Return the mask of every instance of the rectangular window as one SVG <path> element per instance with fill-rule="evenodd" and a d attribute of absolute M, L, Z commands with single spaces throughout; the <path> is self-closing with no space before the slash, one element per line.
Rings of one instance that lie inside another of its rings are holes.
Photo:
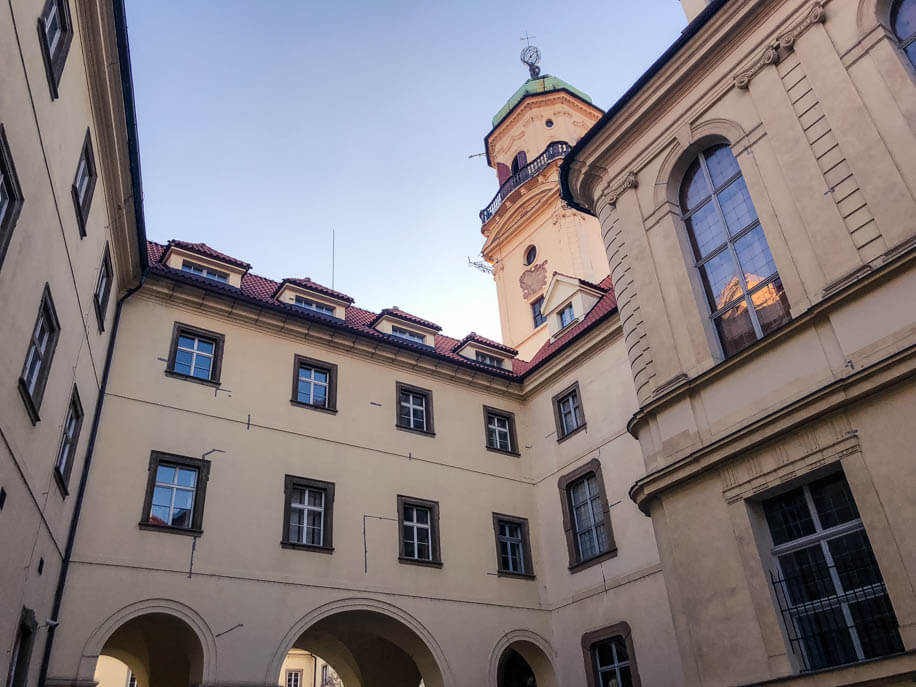
<path fill-rule="evenodd" d="M 205 460 L 153 451 L 150 458 L 147 490 L 140 527 L 151 529 L 161 529 L 198 534 L 202 531 L 202 519 L 204 500 L 211 462 Z"/>
<path fill-rule="evenodd" d="M 329 667 L 327 664 L 323 664 L 321 670 L 321 687 L 326 687 L 329 683 Z"/>
<path fill-rule="evenodd" d="M 578 381 L 553 397 L 554 414 L 558 440 L 562 440 L 577 431 L 585 427 L 585 421 L 580 400 Z"/>
<path fill-rule="evenodd" d="M 332 540 L 333 508 L 335 486 L 333 483 L 286 475 L 285 480 L 285 512 L 282 545 L 286 548 L 317 549 L 329 552 L 333 550 Z"/>
<path fill-rule="evenodd" d="M 424 345 L 426 345 L 426 336 L 396 326 L 392 326 L 392 335 L 404 339 Z"/>
<path fill-rule="evenodd" d="M 439 541 L 439 506 L 437 502 L 402 496 L 398 496 L 400 543 L 399 561 L 441 567 L 441 555 Z"/>
<path fill-rule="evenodd" d="M 89 131 L 87 130 L 72 188 L 72 192 L 80 235 L 81 237 L 85 237 L 87 233 L 87 224 L 97 176 L 93 150 Z"/>
<path fill-rule="evenodd" d="M 137 677 L 134 675 L 132 671 L 128 670 L 128 675 L 127 680 L 126 687 L 138 687 Z"/>
<path fill-rule="evenodd" d="M 22 373 L 19 380 L 19 390 L 31 420 L 35 424 L 40 420 L 39 412 L 54 353 L 59 336 L 60 328 L 48 285 L 46 284 L 43 293 L 39 311 L 29 344 Z"/>
<path fill-rule="evenodd" d="M 3 125 L 0 123 L 0 265 L 1 267 L 21 209 L 23 204 L 23 197 Z"/>
<path fill-rule="evenodd" d="M 222 356 L 225 340 L 223 335 L 176 322 L 173 331 L 173 336 L 168 365 L 168 373 L 200 381 L 219 384 Z"/>
<path fill-rule="evenodd" d="M 294 359 L 294 371 L 292 395 L 292 403 L 322 410 L 336 411 L 337 373 L 337 365 L 297 355 Z"/>
<path fill-rule="evenodd" d="M 814 670 L 872 659 L 904 651 L 896 618 L 881 574 L 847 482 L 843 473 L 835 473 L 763 502 L 763 507 L 771 537 L 778 570 L 773 577 L 773 584 L 793 650 L 801 655 L 804 670 Z"/>
<path fill-rule="evenodd" d="M 181 271 L 187 272 L 223 283 L 228 283 L 228 275 L 227 273 L 212 269 L 187 260 L 183 260 Z"/>
<path fill-rule="evenodd" d="M 486 440 L 487 449 L 519 455 L 516 433 L 514 413 L 484 406 L 484 413 Z"/>
<path fill-rule="evenodd" d="M 93 299 L 99 332 L 103 332 L 108 303 L 112 285 L 112 267 L 109 247 L 107 243 L 106 245 L 102 261 L 100 266 L 98 279 Z"/>
<path fill-rule="evenodd" d="M 335 308 L 331 306 L 306 299 L 301 296 L 297 295 L 295 297 L 295 305 L 306 309 L 333 316 L 335 315 Z"/>
<path fill-rule="evenodd" d="M 543 296 L 534 301 L 531 305 L 534 327 L 536 328 L 546 322 L 546 316 L 542 314 L 542 309 L 544 301 Z"/>
<path fill-rule="evenodd" d="M 64 423 L 62 431 L 62 435 L 55 467 L 55 478 L 65 496 L 68 492 L 68 484 L 83 419 L 83 412 L 77 388 L 74 386 Z"/>
<path fill-rule="evenodd" d="M 531 560 L 528 524 L 528 519 L 494 513 L 493 517 L 494 531 L 496 542 L 498 570 L 499 574 L 529 577 L 533 577 L 533 568 Z"/>
<path fill-rule="evenodd" d="M 68 0 L 48 0 L 38 20 L 38 36 L 41 47 L 52 99 L 57 98 L 59 86 L 73 34 L 72 22 L 70 13 Z"/>
<path fill-rule="evenodd" d="M 614 626 L 588 633 L 582 637 L 582 646 L 586 664 L 588 687 L 604 687 L 612 685 L 616 687 L 639 687 L 640 683 L 634 659 L 631 630 L 626 623 L 620 623 Z"/>
<path fill-rule="evenodd" d="M 10 655 L 7 683 L 8 687 L 26 687 L 28 681 L 29 665 L 31 658 L 37 626 L 34 611 L 23 607 L 20 617 L 13 646 Z"/>
<path fill-rule="evenodd" d="M 286 670 L 286 687 L 302 687 L 302 670 Z"/>
<path fill-rule="evenodd" d="M 397 427 L 404 429 L 430 434 L 434 434 L 432 410 L 432 392 L 429 390 L 411 386 L 397 382 L 397 388 L 398 408 Z"/>
<path fill-rule="evenodd" d="M 477 350 L 475 354 L 477 362 L 496 367 L 503 368 L 503 359 Z"/>
<path fill-rule="evenodd" d="M 611 527 L 609 508 L 602 477 L 600 460 L 594 459 L 576 470 L 560 478 L 558 482 L 560 493 L 564 527 L 571 570 L 575 571 L 606 559 L 616 554 L 616 548 Z"/>
<path fill-rule="evenodd" d="M 569 303 L 561 310 L 559 314 L 560 324 L 560 329 L 564 328 L 573 322 L 574 318 L 575 318 L 573 304 Z"/>

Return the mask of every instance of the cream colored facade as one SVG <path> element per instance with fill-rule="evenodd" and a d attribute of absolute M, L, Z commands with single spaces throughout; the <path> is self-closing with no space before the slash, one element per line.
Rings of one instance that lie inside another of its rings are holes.
<path fill-rule="evenodd" d="M 594 212 L 601 222 L 640 406 L 627 425 L 640 442 L 647 472 L 632 485 L 631 496 L 654 523 L 687 684 L 909 684 L 916 673 L 916 550 L 911 532 L 914 519 L 913 361 L 916 314 L 916 243 L 916 73 L 890 29 L 891 2 L 868 0 L 697 3 L 684 1 L 686 13 L 699 18 L 678 49 L 628 101 L 618 104 L 567 159 L 566 181 L 574 200 Z M 846 479 L 874 553 L 899 630 L 900 643 L 890 657 L 805 674 L 815 640 L 790 641 L 801 632 L 800 605 L 781 614 L 786 601 L 774 580 L 784 560 L 763 512 L 775 497 L 839 472 Z M 790 312 L 788 323 L 739 353 L 724 358 L 688 240 L 678 193 L 687 168 L 702 150 L 726 142 L 737 159 L 784 288 Z"/>
<path fill-rule="evenodd" d="M 127 127 L 121 79 L 121 63 L 111 2 L 71 2 L 69 20 L 70 43 L 53 92 L 35 26 L 46 4 L 35 0 L 15 0 L 0 7 L 0 119 L 5 149 L 2 170 L 5 206 L 0 224 L 0 247 L 0 318 L 0 614 L 0 680 L 13 679 L 8 669 L 18 646 L 23 650 L 13 685 L 36 684 L 56 611 L 55 600 L 87 451 L 120 296 L 140 279 L 140 266 Z M 33 392 L 20 393 L 31 341 L 45 292 L 53 305 L 59 333 L 46 349 Z M 81 226 L 71 190 L 88 133 L 94 155 L 95 183 L 85 222 Z M 73 394 L 78 394 L 83 416 L 78 440 L 70 449 L 60 475 L 55 472 Z M 98 319 L 93 302 L 106 249 L 110 256 L 112 289 Z M 11 227 L 7 222 L 10 209 L 19 205 L 18 217 Z M 18 191 L 8 206 L 11 178 L 17 179 Z"/>

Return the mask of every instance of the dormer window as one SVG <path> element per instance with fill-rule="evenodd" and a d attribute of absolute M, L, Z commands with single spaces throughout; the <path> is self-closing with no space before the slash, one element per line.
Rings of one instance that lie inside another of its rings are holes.
<path fill-rule="evenodd" d="M 503 365 L 503 359 L 480 351 L 476 351 L 476 358 L 477 362 L 487 365 L 501 368 Z"/>
<path fill-rule="evenodd" d="M 391 331 L 392 335 L 401 338 L 420 344 L 425 345 L 426 341 L 426 337 L 422 335 L 402 328 L 397 326 L 392 326 Z"/>
<path fill-rule="evenodd" d="M 310 300 L 296 294 L 294 302 L 296 306 L 331 316 L 335 316 L 335 311 L 334 307 L 321 303 Z"/>
<path fill-rule="evenodd" d="M 573 304 L 569 303 L 559 312 L 560 328 L 564 328 L 573 322 L 575 318 Z"/>
<path fill-rule="evenodd" d="M 217 271 L 193 262 L 186 260 L 182 264 L 181 271 L 188 272 L 193 273 L 193 274 L 224 283 L 228 283 L 228 274 L 223 272 Z"/>

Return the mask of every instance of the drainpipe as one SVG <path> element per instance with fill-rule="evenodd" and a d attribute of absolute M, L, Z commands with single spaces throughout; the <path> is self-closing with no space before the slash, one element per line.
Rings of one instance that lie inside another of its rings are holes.
<path fill-rule="evenodd" d="M 137 286 L 129 290 L 118 300 L 107 351 L 102 379 L 96 403 L 92 426 L 78 489 L 75 499 L 74 510 L 70 525 L 62 564 L 50 617 L 54 620 L 58 620 L 80 515 L 98 431 L 120 320 L 121 313 L 124 302 L 144 285 L 145 274 Z M 50 660 L 57 624 L 49 624 L 37 685 L 44 687 Z"/>

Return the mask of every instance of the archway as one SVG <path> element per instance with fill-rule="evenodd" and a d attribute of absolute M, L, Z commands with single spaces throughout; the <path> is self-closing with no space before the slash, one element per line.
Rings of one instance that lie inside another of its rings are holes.
<path fill-rule="evenodd" d="M 518 630 L 507 634 L 497 643 L 491 656 L 490 683 L 491 687 L 557 687 L 558 683 L 550 656 L 553 652 L 546 640 L 533 632 Z"/>
<path fill-rule="evenodd" d="M 131 618 L 118 627 L 107 639 L 100 652 L 100 657 L 110 657 L 124 664 L 133 677 L 136 687 L 187 687 L 201 683 L 203 676 L 203 651 L 197 635 L 184 621 L 172 615 L 152 612 Z M 107 674 L 121 674 L 102 671 L 103 666 L 110 670 L 111 663 L 100 660 L 97 672 L 100 687 L 109 687 Z M 124 687 L 123 684 L 110 687 Z"/>
<path fill-rule="evenodd" d="M 354 607 L 362 604 L 355 604 L 336 612 L 331 609 L 322 609 L 301 621 L 291 632 L 291 643 L 283 654 L 284 660 L 290 650 L 309 652 L 327 662 L 340 679 L 343 687 L 420 687 L 449 687 L 441 664 L 441 652 L 431 649 L 429 643 L 420 636 L 421 626 L 401 612 L 388 612 L 386 607 Z M 268 678 L 280 681 L 283 677 L 282 668 L 275 665 L 277 671 Z M 407 626 L 410 621 L 417 629 Z"/>

